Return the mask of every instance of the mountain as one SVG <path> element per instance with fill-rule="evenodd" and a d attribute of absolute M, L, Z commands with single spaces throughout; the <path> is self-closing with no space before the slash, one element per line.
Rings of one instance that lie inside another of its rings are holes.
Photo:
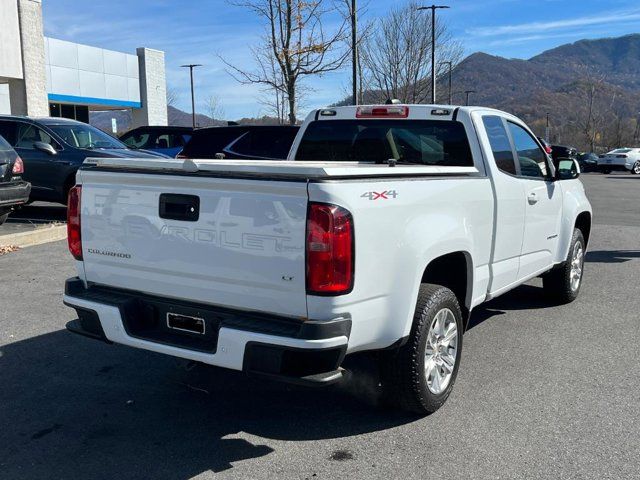
<path fill-rule="evenodd" d="M 596 40 L 582 40 L 571 44 L 567 44 L 544 52 L 530 59 L 530 62 L 550 66 L 563 64 L 578 67 L 582 65 L 587 65 L 591 68 L 607 74 L 608 80 L 612 83 L 622 87 L 635 89 L 640 88 L 640 33 L 616 38 L 608 38 Z"/>
<path fill-rule="evenodd" d="M 453 71 L 453 80 L 458 90 L 472 89 L 478 91 L 473 96 L 474 102 L 495 105 L 508 103 L 511 98 L 529 97 L 537 91 L 554 91 L 588 76 L 602 77 L 605 83 L 622 91 L 633 91 L 640 90 L 640 33 L 622 37 L 593 40 L 583 40 L 546 51 L 528 60 L 510 59 L 489 55 L 485 53 L 474 53 L 462 61 Z"/>
<path fill-rule="evenodd" d="M 549 113 L 551 142 L 570 143 L 584 150 L 605 150 L 616 147 L 640 144 L 639 114 L 640 110 L 640 33 L 621 37 L 579 41 L 546 51 L 527 60 L 501 58 L 483 53 L 475 53 L 466 58 L 454 69 L 452 77 L 455 91 L 474 90 L 470 103 L 492 107 L 511 112 L 525 120 L 539 136 L 545 135 L 546 118 Z M 465 101 L 459 93 L 453 103 Z M 444 92 L 446 87 L 442 85 L 439 92 Z"/>

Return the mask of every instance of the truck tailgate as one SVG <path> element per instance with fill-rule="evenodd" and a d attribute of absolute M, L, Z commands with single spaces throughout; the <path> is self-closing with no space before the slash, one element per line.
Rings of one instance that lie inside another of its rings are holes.
<path fill-rule="evenodd" d="M 305 268 L 305 225 L 308 193 L 306 182 L 188 176 L 184 175 L 136 173 L 90 170 L 82 170 L 79 179 L 82 185 L 81 214 L 82 245 L 85 277 L 88 282 L 147 293 L 164 297 L 250 310 L 256 310 L 297 317 L 306 317 Z"/>

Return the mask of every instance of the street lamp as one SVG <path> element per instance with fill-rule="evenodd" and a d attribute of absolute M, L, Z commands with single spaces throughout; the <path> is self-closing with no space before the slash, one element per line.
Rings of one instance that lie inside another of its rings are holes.
<path fill-rule="evenodd" d="M 200 64 L 185 64 L 180 66 L 184 68 L 189 68 L 190 72 L 190 79 L 192 107 L 192 125 L 194 129 L 196 127 L 195 110 L 194 84 L 193 81 L 193 69 L 196 67 L 203 66 Z"/>
<path fill-rule="evenodd" d="M 357 63 L 358 59 L 357 36 L 357 28 L 356 5 L 356 0 L 351 0 L 351 12 L 352 46 L 352 87 L 353 105 L 358 105 L 357 90 Z"/>
<path fill-rule="evenodd" d="M 465 90 L 464 92 L 466 95 L 466 100 L 465 105 L 469 106 L 469 95 L 472 93 L 476 93 L 476 91 L 474 90 Z"/>
<path fill-rule="evenodd" d="M 417 7 L 417 11 L 426 10 L 431 10 L 432 47 L 431 50 L 431 80 L 432 84 L 431 101 L 432 105 L 436 103 L 436 77 L 435 72 L 436 68 L 435 63 L 435 13 L 436 9 L 447 9 L 451 7 L 444 5 L 432 5 L 430 6 Z"/>
<path fill-rule="evenodd" d="M 439 63 L 448 65 L 448 105 L 452 105 L 452 62 L 450 61 L 444 61 Z"/>
<path fill-rule="evenodd" d="M 548 143 L 549 142 L 550 134 L 549 111 L 546 114 L 546 120 L 545 139 Z"/>

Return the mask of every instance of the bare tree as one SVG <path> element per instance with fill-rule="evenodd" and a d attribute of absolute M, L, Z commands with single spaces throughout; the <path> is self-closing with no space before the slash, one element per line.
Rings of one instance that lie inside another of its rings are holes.
<path fill-rule="evenodd" d="M 590 151 L 594 151 L 597 142 L 601 140 L 602 134 L 602 127 L 604 123 L 604 115 L 603 94 L 605 87 L 605 75 L 598 73 L 594 73 L 586 66 L 581 69 L 582 73 L 581 78 L 578 82 L 576 92 L 580 100 L 578 124 L 585 144 L 589 147 Z"/>
<path fill-rule="evenodd" d="M 265 49 L 261 55 L 261 61 L 257 63 L 260 67 L 265 78 L 270 78 L 271 82 L 262 88 L 262 94 L 258 99 L 258 103 L 262 104 L 267 110 L 267 115 L 274 117 L 278 119 L 278 124 L 282 125 L 288 123 L 286 89 L 281 70 L 276 60 L 269 49 Z"/>
<path fill-rule="evenodd" d="M 173 87 L 168 87 L 166 91 L 166 100 L 167 106 L 175 106 L 179 98 L 179 94 L 177 89 Z"/>
<path fill-rule="evenodd" d="M 358 104 L 364 103 L 364 93 L 369 87 L 368 77 L 363 67 L 362 54 L 373 32 L 374 22 L 363 20 L 366 17 L 370 1 L 359 0 L 356 8 L 357 24 L 356 54 L 357 88 Z M 352 11 L 352 0 L 341 0 L 338 4 L 338 8 L 345 22 L 350 26 Z M 346 96 L 353 102 L 352 83 L 351 78 L 344 90 Z M 349 52 L 352 48 L 352 39 L 350 35 L 345 35 L 345 47 Z M 349 62 L 352 63 L 351 57 Z"/>
<path fill-rule="evenodd" d="M 232 0 L 232 4 L 250 9 L 266 22 L 266 32 L 260 44 L 252 48 L 252 53 L 257 66 L 256 70 L 248 71 L 235 66 L 223 59 L 222 60 L 230 69 L 229 73 L 239 82 L 247 84 L 262 84 L 276 92 L 284 92 L 286 97 L 288 122 L 295 125 L 300 80 L 313 75 L 319 75 L 339 69 L 347 58 L 349 52 L 341 48 L 347 29 L 344 21 L 330 31 L 326 31 L 324 23 L 329 23 L 329 18 L 336 13 L 336 6 L 331 2 L 319 0 Z M 274 77 L 271 70 L 271 64 L 265 57 L 268 51 L 281 75 Z"/>
<path fill-rule="evenodd" d="M 218 120 L 222 120 L 225 114 L 223 105 L 222 105 L 219 97 L 214 94 L 210 94 L 205 100 L 203 104 L 204 109 L 207 116 L 213 121 Z"/>
<path fill-rule="evenodd" d="M 407 103 L 422 103 L 430 97 L 431 85 L 430 77 L 431 67 L 431 25 L 424 16 L 417 11 L 418 4 L 413 0 L 401 6 L 394 8 L 387 16 L 378 21 L 376 30 L 367 41 L 363 49 L 362 58 L 364 68 L 373 88 L 383 97 L 375 100 L 383 100 L 387 98 L 395 98 Z M 445 23 L 441 19 L 436 25 L 436 51 L 437 57 L 436 73 L 438 77 L 447 71 L 440 61 L 451 61 L 454 67 L 460 60 L 463 52 L 461 44 L 453 39 Z"/>

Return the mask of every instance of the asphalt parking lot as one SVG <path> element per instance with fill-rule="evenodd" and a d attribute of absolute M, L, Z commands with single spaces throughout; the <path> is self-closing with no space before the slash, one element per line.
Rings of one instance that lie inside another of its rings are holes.
<path fill-rule="evenodd" d="M 465 334 L 463 358 L 455 389 L 445 406 L 433 415 L 421 419 L 380 409 L 374 404 L 376 379 L 364 371 L 341 386 L 317 390 L 253 380 L 236 373 L 205 367 L 184 370 L 173 358 L 123 347 L 106 345 L 65 332 L 63 324 L 76 317 L 61 301 L 64 279 L 76 274 L 64 241 L 25 249 L 0 257 L 2 286 L 0 317 L 0 479 L 79 478 L 83 479 L 298 478 L 475 478 L 632 479 L 640 476 L 640 175 L 583 175 L 583 179 L 594 208 L 595 220 L 580 299 L 568 306 L 550 307 L 544 300 L 538 279 L 474 310 L 471 329 Z"/>
<path fill-rule="evenodd" d="M 36 202 L 22 207 L 10 215 L 6 223 L 0 227 L 0 236 L 5 235 L 30 231 L 35 229 L 66 222 L 66 207 L 63 205 L 45 202 Z"/>

